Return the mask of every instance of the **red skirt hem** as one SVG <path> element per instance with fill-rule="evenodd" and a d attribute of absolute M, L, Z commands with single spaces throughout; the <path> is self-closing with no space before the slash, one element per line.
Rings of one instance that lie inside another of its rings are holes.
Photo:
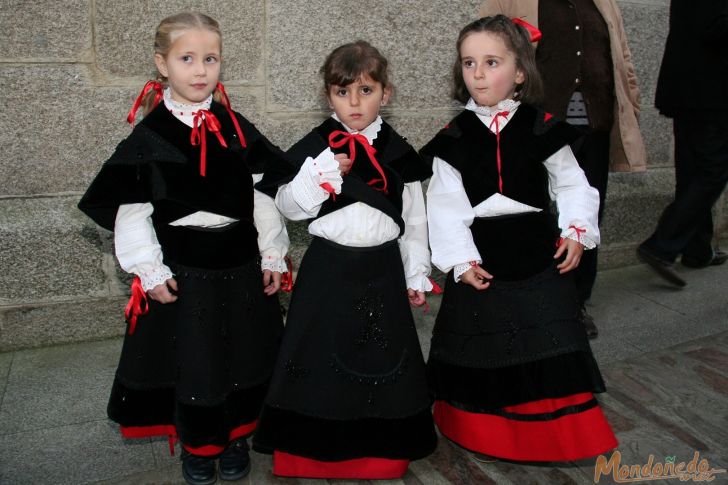
<path fill-rule="evenodd" d="M 290 454 L 276 450 L 273 456 L 273 475 L 287 477 L 312 478 L 348 479 L 395 479 L 400 478 L 406 473 L 410 460 L 403 460 L 369 457 L 338 461 L 321 461 Z"/>
<path fill-rule="evenodd" d="M 150 426 L 120 426 L 120 431 L 123 437 L 130 439 L 146 438 L 164 436 L 168 436 L 171 444 L 177 440 L 178 436 L 175 425 L 152 425 Z M 212 444 L 199 447 L 192 447 L 182 443 L 182 446 L 190 453 L 201 456 L 213 456 L 223 452 L 226 447 Z M 257 420 L 237 427 L 230 431 L 229 436 L 229 441 L 233 441 L 239 438 L 250 435 L 257 428 Z"/>
<path fill-rule="evenodd" d="M 592 393 L 582 393 L 556 399 L 546 399 L 502 408 L 506 413 L 523 415 L 523 420 L 491 414 L 463 411 L 443 401 L 436 401 L 434 408 L 435 423 L 444 436 L 469 450 L 496 457 L 517 461 L 569 461 L 592 457 L 613 449 L 617 446 L 618 442 L 601 409 L 598 405 L 585 410 L 550 419 L 538 420 L 528 420 L 528 415 L 553 412 L 566 407 L 585 403 L 593 398 Z"/>

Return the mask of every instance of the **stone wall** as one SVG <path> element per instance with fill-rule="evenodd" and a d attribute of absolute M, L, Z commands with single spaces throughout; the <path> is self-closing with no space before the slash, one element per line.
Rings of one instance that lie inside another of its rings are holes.
<path fill-rule="evenodd" d="M 4 112 L 0 124 L 0 351 L 78 340 L 102 338 L 124 332 L 120 316 L 130 279 L 119 271 L 112 256 L 110 234 L 94 226 L 74 206 L 103 161 L 129 130 L 124 117 L 142 84 L 152 75 L 152 36 L 159 19 L 179 11 L 195 8 L 220 20 L 224 36 L 224 79 L 234 106 L 284 149 L 327 116 L 317 71 L 328 51 L 340 44 L 360 37 L 377 45 L 390 60 L 397 94 L 384 116 L 418 148 L 457 110 L 448 97 L 448 80 L 457 30 L 476 15 L 480 0 L 415 2 L 400 0 L 372 0 L 362 12 L 362 3 L 349 0 L 228 0 L 143 2 L 100 0 L 5 0 L 0 15 L 0 39 L 4 48 L 0 58 L 0 103 Z M 668 0 L 620 1 L 643 93 L 642 125 L 648 147 L 650 171 L 645 174 L 612 174 L 606 219 L 603 267 L 633 263 L 634 244 L 646 235 L 672 191 L 670 122 L 658 116 L 651 104 L 666 31 Z M 294 224 L 295 254 L 300 256 L 305 227 Z M 720 228 L 725 229 L 726 203 L 721 203 Z"/>

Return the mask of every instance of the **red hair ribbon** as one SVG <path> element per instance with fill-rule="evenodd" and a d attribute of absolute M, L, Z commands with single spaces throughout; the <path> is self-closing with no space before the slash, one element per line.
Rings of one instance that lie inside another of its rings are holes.
<path fill-rule="evenodd" d="M 490 124 L 491 130 L 494 123 L 495 125 L 495 130 L 497 145 L 497 158 L 498 182 L 499 192 L 503 193 L 502 166 L 500 144 L 500 132 L 498 118 L 501 117 L 507 118 L 510 112 L 508 111 L 502 111 L 496 113 L 493 118 Z"/>
<path fill-rule="evenodd" d="M 537 42 L 541 39 L 542 35 L 541 31 L 536 27 L 520 18 L 511 18 L 512 22 L 517 25 L 524 27 L 530 35 L 530 40 L 533 44 L 533 42 Z"/>
<path fill-rule="evenodd" d="M 124 316 L 129 325 L 129 333 L 130 335 L 134 333 L 138 317 L 147 314 L 149 310 L 146 293 L 143 288 L 139 277 L 135 276 L 131 285 L 131 296 L 125 308 Z"/>
<path fill-rule="evenodd" d="M 144 86 L 134 103 L 127 116 L 127 122 L 133 126 L 136 118 L 136 114 L 143 101 L 144 98 L 150 90 L 154 90 L 155 94 L 153 104 L 155 107 L 163 98 L 163 91 L 164 87 L 160 82 L 156 81 L 150 80 Z"/>
<path fill-rule="evenodd" d="M 348 143 L 351 161 L 354 162 L 356 157 L 356 142 L 362 145 L 376 171 L 380 174 L 381 178 L 377 179 L 373 179 L 368 182 L 368 185 L 373 186 L 378 183 L 382 183 L 382 187 L 372 187 L 376 190 L 387 193 L 387 179 L 381 166 L 375 158 L 376 149 L 369 143 L 366 137 L 360 134 L 354 134 L 339 130 L 335 130 L 329 136 L 329 146 L 332 148 L 339 148 Z M 324 187 L 327 191 L 329 190 Z"/>
<path fill-rule="evenodd" d="M 281 275 L 281 282 L 280 289 L 285 292 L 291 292 L 293 288 L 293 264 L 291 258 L 288 256 L 283 257 L 287 267 L 287 272 Z"/>
<path fill-rule="evenodd" d="M 193 146 L 201 145 L 200 158 L 200 176 L 206 176 L 206 132 L 209 131 L 215 134 L 221 146 L 227 149 L 227 145 L 221 133 L 221 124 L 215 115 L 210 110 L 199 110 L 194 113 L 192 132 L 191 130 L 190 141 Z"/>
<path fill-rule="evenodd" d="M 226 109 L 233 123 L 235 128 L 241 144 L 244 149 L 247 145 L 241 129 L 237 119 L 231 107 L 230 101 L 225 89 L 222 83 L 218 81 L 216 88 L 220 93 L 222 98 L 222 104 Z"/>

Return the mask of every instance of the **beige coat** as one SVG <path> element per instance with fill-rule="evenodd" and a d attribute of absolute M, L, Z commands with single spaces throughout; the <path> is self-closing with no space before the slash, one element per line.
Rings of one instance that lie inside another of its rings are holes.
<path fill-rule="evenodd" d="M 595 5 L 607 24 L 610 38 L 610 45 L 614 76 L 615 96 L 614 123 L 610 138 L 610 169 L 614 171 L 636 172 L 646 170 L 646 151 L 639 128 L 640 94 L 621 15 L 615 0 L 594 0 Z M 538 27 L 538 0 L 485 0 L 480 7 L 480 16 L 491 16 L 500 13 L 512 18 L 521 18 Z"/>

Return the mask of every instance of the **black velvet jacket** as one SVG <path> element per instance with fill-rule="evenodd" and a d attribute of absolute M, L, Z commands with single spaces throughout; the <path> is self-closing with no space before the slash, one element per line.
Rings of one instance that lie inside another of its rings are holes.
<path fill-rule="evenodd" d="M 180 121 L 161 103 L 138 124 L 127 139 L 123 140 L 105 163 L 79 203 L 79 208 L 105 229 L 113 230 L 117 211 L 120 204 L 151 202 L 154 206 L 154 225 L 168 223 L 198 211 L 206 211 L 253 223 L 253 191 L 252 174 L 264 172 L 267 166 L 282 163 L 283 153 L 266 139 L 252 124 L 235 112 L 247 146 L 242 146 L 228 112 L 222 105 L 213 101 L 210 110 L 220 120 L 222 136 L 229 148 L 223 147 L 212 133 L 207 133 L 207 161 L 206 176 L 200 176 L 200 146 L 192 146 L 190 142 L 191 128 Z"/>
<path fill-rule="evenodd" d="M 362 202 L 388 215 L 400 226 L 401 235 L 404 231 L 404 222 L 402 218 L 402 193 L 405 183 L 426 180 L 431 174 L 431 170 L 409 143 L 388 124 L 382 120 L 382 126 L 373 144 L 376 151 L 375 157 L 381 166 L 387 179 L 388 188 L 386 193 L 376 190 L 366 183 L 379 176 L 361 146 L 357 147 L 355 162 L 350 172 L 343 176 L 341 193 L 327 199 L 322 205 L 317 217 L 321 217 L 356 202 Z M 346 131 L 345 127 L 333 118 L 329 118 L 285 152 L 289 163 L 279 165 L 266 171 L 264 178 L 255 188 L 274 197 L 278 187 L 290 181 L 296 174 L 307 157 L 316 157 L 329 146 L 329 135 L 336 130 Z M 348 153 L 348 144 L 340 148 L 332 150 L 336 153 Z"/>

